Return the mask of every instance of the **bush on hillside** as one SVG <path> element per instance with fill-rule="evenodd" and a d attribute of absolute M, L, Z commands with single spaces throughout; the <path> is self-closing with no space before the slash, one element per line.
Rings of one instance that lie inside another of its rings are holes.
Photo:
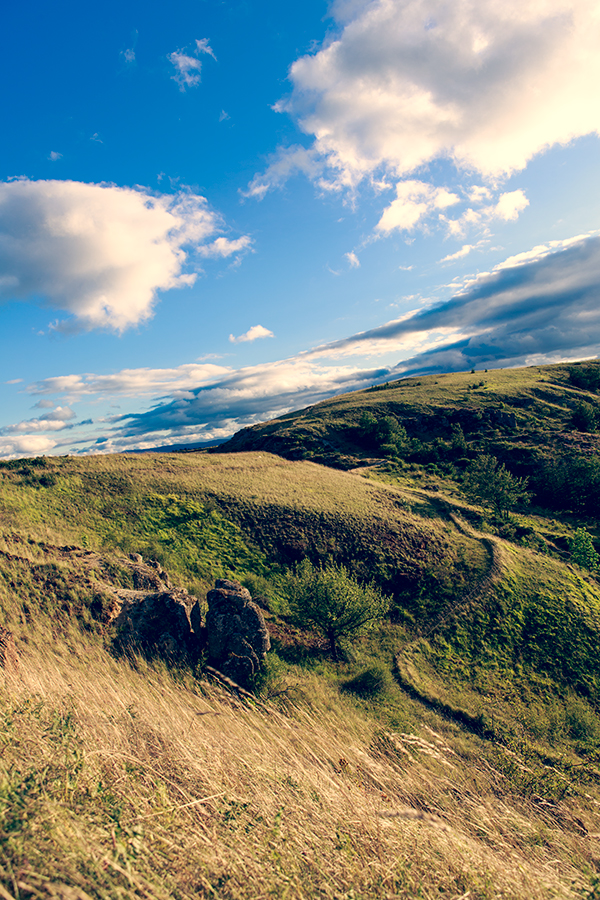
<path fill-rule="evenodd" d="M 384 692 L 392 685 L 392 677 L 390 671 L 381 663 L 375 663 L 362 670 L 353 677 L 342 683 L 341 688 L 342 691 L 352 693 L 364 699 L 371 699 Z"/>
<path fill-rule="evenodd" d="M 572 427 L 581 432 L 593 433 L 598 430 L 598 411 L 593 405 L 584 401 L 580 401 L 575 407 L 572 414 L 571 421 Z"/>
<path fill-rule="evenodd" d="M 592 392 L 597 391 L 600 386 L 600 366 L 597 365 L 593 366 L 574 366 L 569 369 L 569 378 L 571 383 L 578 388 Z"/>
<path fill-rule="evenodd" d="M 463 483 L 463 490 L 468 498 L 491 508 L 500 518 L 507 518 L 510 511 L 519 503 L 523 503 L 529 500 L 527 489 L 528 479 L 515 477 L 503 464 L 499 464 L 496 458 L 487 454 L 482 454 L 470 463 L 465 472 Z"/>
<path fill-rule="evenodd" d="M 541 466 L 535 481 L 537 499 L 542 505 L 558 510 L 569 510 L 576 514 L 597 515 L 600 510 L 600 460 L 595 456 L 586 456 L 576 453 L 567 453 L 557 458 L 548 460 Z"/>
<path fill-rule="evenodd" d="M 384 617 L 390 609 L 390 600 L 373 584 L 362 585 L 353 578 L 345 567 L 329 564 L 322 568 L 316 567 L 306 558 L 297 567 L 295 573 L 288 578 L 288 596 L 290 609 L 295 620 L 300 625 L 316 627 L 328 641 L 333 660 L 339 660 L 340 639 L 356 635 Z"/>
<path fill-rule="evenodd" d="M 569 540 L 569 547 L 572 561 L 578 565 L 593 572 L 597 571 L 600 560 L 599 556 L 595 549 L 592 538 L 585 528 L 578 528 L 575 532 L 574 537 Z"/>

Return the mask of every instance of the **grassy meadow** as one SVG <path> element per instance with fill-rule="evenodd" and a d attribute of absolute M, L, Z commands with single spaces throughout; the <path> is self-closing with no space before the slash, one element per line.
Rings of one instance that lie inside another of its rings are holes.
<path fill-rule="evenodd" d="M 0 462 L 0 623 L 14 633 L 20 669 L 0 671 L 0 895 L 4 900 L 114 898 L 426 898 L 483 899 L 600 898 L 600 589 L 595 570 L 576 563 L 572 549 L 577 528 L 597 540 L 596 521 L 588 508 L 544 505 L 541 491 L 502 518 L 464 496 L 463 471 L 478 453 L 511 449 L 518 474 L 535 452 L 548 459 L 563 444 L 586 460 L 597 434 L 573 429 L 573 412 L 583 391 L 593 407 L 595 394 L 572 383 L 567 366 L 431 377 L 338 398 L 239 436 L 241 452 L 149 454 L 16 460 Z M 234 577 L 247 585 L 264 609 L 273 647 L 251 697 L 226 690 L 203 666 L 117 652 L 108 623 L 116 589 L 132 587 L 131 553 L 162 563 L 174 584 L 203 599 L 217 577 Z M 373 582 L 390 597 L 389 614 L 362 634 L 342 640 L 342 659 L 333 661 L 324 638 L 291 613 L 286 593 L 289 576 L 302 559 L 345 567 L 360 583 Z M 247 447 L 264 432 L 285 437 L 284 455 L 297 457 L 303 428 L 328 441 L 329 466 L 320 465 L 308 440 L 302 460 Z M 506 416 L 465 418 L 459 435 L 453 411 L 487 406 Z M 386 424 L 378 433 L 364 416 L 364 407 Z"/>

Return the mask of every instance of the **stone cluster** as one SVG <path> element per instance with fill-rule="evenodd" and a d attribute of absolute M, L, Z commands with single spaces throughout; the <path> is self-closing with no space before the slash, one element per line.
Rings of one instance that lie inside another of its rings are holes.
<path fill-rule="evenodd" d="M 137 557 L 132 560 L 136 568 L 134 575 L 135 590 L 119 590 L 119 610 L 112 622 L 117 642 L 123 649 L 136 648 L 145 652 L 156 653 L 173 662 L 186 658 L 198 659 L 204 653 L 208 662 L 229 678 L 243 686 L 250 684 L 259 671 L 270 648 L 270 640 L 264 617 L 259 607 L 253 602 L 249 591 L 236 581 L 218 580 L 207 596 L 208 611 L 203 623 L 201 602 L 184 590 L 174 590 L 162 568 L 150 566 Z"/>

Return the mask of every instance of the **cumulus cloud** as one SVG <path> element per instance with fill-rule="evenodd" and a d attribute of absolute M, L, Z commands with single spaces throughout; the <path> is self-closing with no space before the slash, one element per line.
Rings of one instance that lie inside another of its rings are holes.
<path fill-rule="evenodd" d="M 45 454 L 52 450 L 56 445 L 56 441 L 45 436 L 39 435 L 21 435 L 23 436 L 6 438 L 0 436 L 0 458 L 11 458 L 25 456 L 36 456 Z"/>
<path fill-rule="evenodd" d="M 506 221 L 513 221 L 517 219 L 520 212 L 529 205 L 529 201 L 521 189 L 510 192 L 503 193 L 500 197 L 494 209 L 494 215 Z"/>
<path fill-rule="evenodd" d="M 466 0 L 365 0 L 345 24 L 339 38 L 331 41 L 318 52 L 298 59 L 290 69 L 294 89 L 290 98 L 278 106 L 296 116 L 304 131 L 315 136 L 315 148 L 345 177 L 355 182 L 385 163 L 398 175 L 405 175 L 437 157 L 450 157 L 459 165 L 497 177 L 523 168 L 531 157 L 551 145 L 600 130 L 600 111 L 597 101 L 600 64 L 596 50 L 600 36 L 600 22 L 594 0 L 505 0 L 482 0 L 475 4 Z"/>
<path fill-rule="evenodd" d="M 254 325 L 247 332 L 237 337 L 230 333 L 229 339 L 231 343 L 251 342 L 256 340 L 276 336 L 269 330 L 261 325 Z"/>
<path fill-rule="evenodd" d="M 290 69 L 291 94 L 274 106 L 277 111 L 289 113 L 312 142 L 306 147 L 283 148 L 272 160 L 265 172 L 253 178 L 248 194 L 259 197 L 295 172 L 304 172 L 323 189 L 355 189 L 365 178 L 382 189 L 391 180 L 409 180 L 434 160 L 451 160 L 467 182 L 477 176 L 488 184 L 470 187 L 472 202 L 494 201 L 489 189 L 502 179 L 524 168 L 533 157 L 551 147 L 600 130 L 600 106 L 598 102 L 600 21 L 595 0 L 478 0 L 355 0 L 333 5 L 339 32 L 317 51 L 297 59 Z M 396 228 L 411 228 L 436 206 L 434 195 L 404 196 L 412 188 L 398 187 L 398 198 L 386 209 L 378 227 L 381 234 Z M 524 206 L 522 198 L 506 196 L 496 206 L 495 215 L 510 222 Z"/>
<path fill-rule="evenodd" d="M 197 58 L 199 54 L 207 54 L 216 60 L 216 57 L 209 43 L 208 39 L 195 40 L 195 50 L 191 51 L 195 54 L 190 56 L 185 50 L 178 50 L 168 54 L 167 58 L 174 68 L 176 73 L 170 77 L 178 84 L 181 91 L 184 92 L 188 88 L 197 86 L 201 81 L 201 76 L 202 62 Z"/>
<path fill-rule="evenodd" d="M 235 241 L 214 237 L 224 227 L 220 216 L 209 207 L 205 198 L 185 191 L 172 195 L 156 195 L 144 190 L 69 181 L 33 181 L 23 178 L 0 184 L 0 297 L 22 300 L 42 298 L 48 305 L 72 314 L 78 327 L 89 328 L 99 327 L 122 331 L 151 317 L 157 292 L 192 285 L 197 274 L 183 271 L 191 249 L 205 256 L 220 257 L 240 252 L 248 246 L 250 238 L 242 237 Z"/>
<path fill-rule="evenodd" d="M 446 189 L 422 182 L 413 180 L 399 182 L 396 187 L 397 198 L 384 212 L 376 227 L 378 231 L 388 233 L 394 230 L 412 230 L 416 224 L 433 210 L 442 210 L 459 202 L 460 198 L 454 193 L 450 192 Z"/>

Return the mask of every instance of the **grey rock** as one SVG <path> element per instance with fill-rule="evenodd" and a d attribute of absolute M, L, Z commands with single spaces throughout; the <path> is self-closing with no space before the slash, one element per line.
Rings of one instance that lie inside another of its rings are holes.
<path fill-rule="evenodd" d="M 166 656 L 174 658 L 185 655 L 190 648 L 191 627 L 186 605 L 190 597 L 183 592 L 163 591 L 130 597 L 124 600 L 119 614 L 114 621 L 118 642 L 123 646 L 134 646 L 147 650 L 155 650 Z"/>
<path fill-rule="evenodd" d="M 206 628 L 208 657 L 222 672 L 242 685 L 247 684 L 258 672 L 271 646 L 267 627 L 261 610 L 252 600 L 249 591 L 238 582 L 221 579 L 216 581 L 215 586 L 207 595 L 208 609 L 206 620 Z M 193 609 L 195 622 L 197 616 Z"/>

